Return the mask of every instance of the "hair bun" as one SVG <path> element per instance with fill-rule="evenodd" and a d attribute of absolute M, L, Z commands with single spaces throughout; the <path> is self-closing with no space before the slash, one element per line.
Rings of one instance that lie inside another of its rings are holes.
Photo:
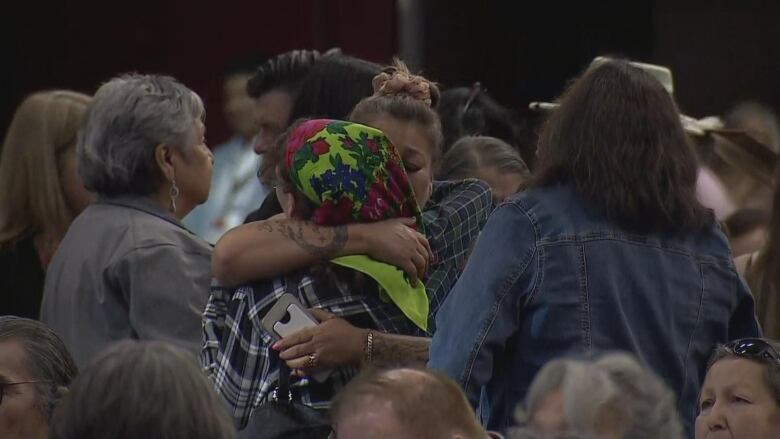
<path fill-rule="evenodd" d="M 400 60 L 395 60 L 394 65 L 387 67 L 380 73 L 374 77 L 372 83 L 375 96 L 400 97 L 406 97 L 423 102 L 429 106 L 435 106 L 439 98 L 439 91 L 437 86 L 427 79 L 421 76 L 411 74 L 406 66 Z"/>

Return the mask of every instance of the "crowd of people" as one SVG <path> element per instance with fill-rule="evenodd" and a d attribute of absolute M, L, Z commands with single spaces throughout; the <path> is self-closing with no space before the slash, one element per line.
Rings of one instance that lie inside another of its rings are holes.
<path fill-rule="evenodd" d="M 682 114 L 675 102 L 669 69 L 615 58 L 598 58 L 571 82 L 554 104 L 535 104 L 540 120 L 529 137 L 528 123 L 488 95 L 480 84 L 449 89 L 410 71 L 400 59 L 384 66 L 334 51 L 294 50 L 226 72 L 224 113 L 235 136 L 212 149 L 207 145 L 204 103 L 195 91 L 168 75 L 125 74 L 106 80 L 92 96 L 64 90 L 34 92 L 19 105 L 0 150 L 0 437 L 11 439 L 286 438 L 766 439 L 780 436 L 780 226 L 780 129 L 773 111 L 756 103 L 741 104 L 724 117 L 696 120 Z"/>

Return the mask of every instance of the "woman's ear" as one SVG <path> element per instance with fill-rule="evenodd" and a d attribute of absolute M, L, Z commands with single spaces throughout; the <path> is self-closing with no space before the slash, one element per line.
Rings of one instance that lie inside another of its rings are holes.
<path fill-rule="evenodd" d="M 295 198 L 291 192 L 288 192 L 281 189 L 277 189 L 277 197 L 284 213 L 288 218 L 292 218 L 292 214 L 295 210 L 296 206 Z"/>
<path fill-rule="evenodd" d="M 174 179 L 175 174 L 172 157 L 173 153 L 170 147 L 165 144 L 158 144 L 154 151 L 154 156 L 156 164 L 157 164 L 166 180 L 170 182 Z"/>

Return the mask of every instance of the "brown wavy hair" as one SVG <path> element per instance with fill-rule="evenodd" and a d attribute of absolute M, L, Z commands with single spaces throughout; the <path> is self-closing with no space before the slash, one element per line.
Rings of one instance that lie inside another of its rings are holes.
<path fill-rule="evenodd" d="M 530 186 L 537 187 L 562 183 L 571 184 L 592 208 L 612 221 L 632 231 L 687 231 L 700 229 L 713 221 L 712 214 L 699 203 L 695 195 L 697 164 L 695 154 L 681 124 L 677 107 L 671 96 L 658 81 L 648 73 L 622 60 L 614 60 L 588 70 L 568 88 L 559 100 L 560 106 L 548 119 L 541 132 L 538 147 L 538 165 Z"/>

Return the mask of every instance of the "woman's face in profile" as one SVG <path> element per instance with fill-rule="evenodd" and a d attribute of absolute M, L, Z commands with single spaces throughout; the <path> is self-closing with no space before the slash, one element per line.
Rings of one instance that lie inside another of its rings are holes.
<path fill-rule="evenodd" d="M 369 125 L 382 131 L 395 146 L 402 160 L 416 199 L 422 210 L 431 197 L 433 174 L 433 165 L 432 160 L 434 145 L 431 145 L 425 134 L 424 127 L 415 122 L 404 122 L 389 116 L 379 116 L 370 121 Z"/>
<path fill-rule="evenodd" d="M 767 385 L 764 376 L 766 365 L 759 362 L 741 358 L 726 358 L 715 362 L 707 373 L 698 404 L 699 412 L 695 426 L 695 439 L 765 439 L 780 438 L 780 405 Z"/>

